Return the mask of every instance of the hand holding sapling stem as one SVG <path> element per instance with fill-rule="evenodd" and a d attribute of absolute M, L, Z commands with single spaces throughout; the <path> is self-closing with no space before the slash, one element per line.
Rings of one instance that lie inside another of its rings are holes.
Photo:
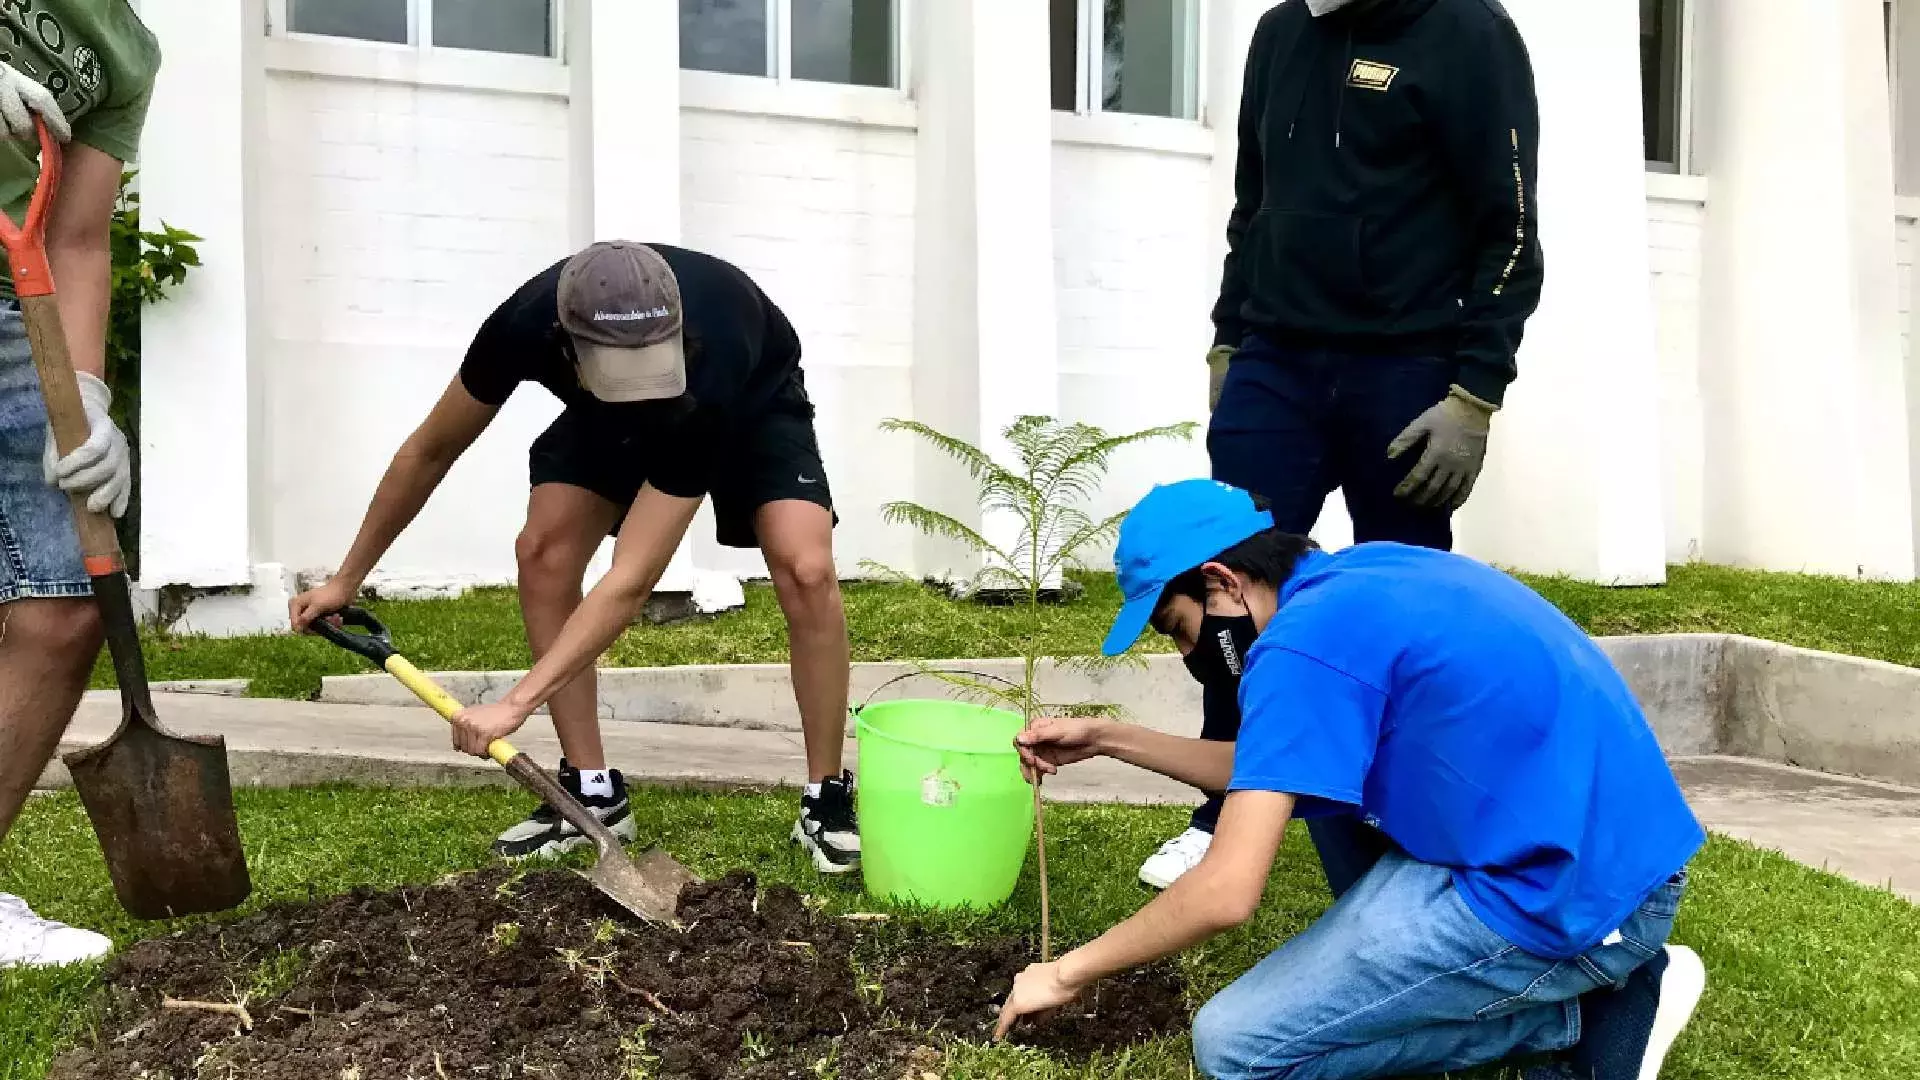
<path fill-rule="evenodd" d="M 1020 756 L 1023 773 L 1030 782 L 1038 784 L 1040 777 L 1057 774 L 1062 767 L 1105 754 L 1102 743 L 1103 734 L 1110 721 L 1099 719 L 1041 717 L 1032 722 L 1014 741 Z"/>

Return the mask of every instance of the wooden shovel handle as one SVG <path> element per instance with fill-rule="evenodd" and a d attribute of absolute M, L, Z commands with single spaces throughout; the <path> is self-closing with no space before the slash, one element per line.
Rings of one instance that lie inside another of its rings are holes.
<path fill-rule="evenodd" d="M 22 296 L 19 301 L 58 455 L 65 456 L 85 443 L 91 432 L 67 346 L 56 299 L 50 295 Z M 86 571 L 94 579 L 124 570 L 124 563 L 114 522 L 105 514 L 88 510 L 84 494 L 72 494 L 70 499 L 81 543 Z"/>

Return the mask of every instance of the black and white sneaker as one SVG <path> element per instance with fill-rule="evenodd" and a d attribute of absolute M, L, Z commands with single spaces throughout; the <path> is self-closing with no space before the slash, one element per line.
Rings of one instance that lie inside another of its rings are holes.
<path fill-rule="evenodd" d="M 544 802 L 525 819 L 503 832 L 493 844 L 494 854 L 505 859 L 549 858 L 593 842 Z M 558 775 L 562 787 L 607 826 L 624 844 L 636 836 L 636 824 L 631 814 L 624 778 L 618 770 L 609 770 L 613 790 L 609 796 L 583 795 L 581 773 L 562 759 Z"/>
<path fill-rule="evenodd" d="M 805 848 L 816 868 L 822 873 L 839 874 L 857 869 L 860 863 L 860 841 L 854 801 L 854 781 L 851 772 L 843 772 L 842 776 L 824 780 L 818 796 L 802 794 L 800 815 L 792 831 L 792 839 Z"/>

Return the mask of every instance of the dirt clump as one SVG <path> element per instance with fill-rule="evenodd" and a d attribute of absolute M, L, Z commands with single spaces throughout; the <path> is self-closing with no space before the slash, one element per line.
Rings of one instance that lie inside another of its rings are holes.
<path fill-rule="evenodd" d="M 760 888 L 747 873 L 689 886 L 678 900 L 684 931 L 638 924 L 571 872 L 543 871 L 522 877 L 497 867 L 423 887 L 356 892 L 314 903 L 276 907 L 237 921 L 203 926 L 129 948 L 109 966 L 94 1036 L 56 1061 L 48 1080 L 417 1080 L 564 1077 L 573 1080 L 829 1077 L 886 1080 L 938 1071 L 938 1043 L 947 1038 L 985 1039 L 1013 976 L 1033 959 L 1026 941 L 1003 939 L 962 945 L 904 927 L 822 915 L 790 888 Z M 1177 1031 L 1188 1021 L 1182 980 L 1163 966 L 1112 981 L 1016 1040 L 1070 1059 Z"/>

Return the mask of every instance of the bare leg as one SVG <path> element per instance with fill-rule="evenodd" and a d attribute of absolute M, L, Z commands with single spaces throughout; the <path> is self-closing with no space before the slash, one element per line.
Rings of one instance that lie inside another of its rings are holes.
<path fill-rule="evenodd" d="M 56 748 L 82 696 L 103 638 L 98 610 L 90 599 L 27 599 L 0 606 L 0 840 L 4 838 Z"/>
<path fill-rule="evenodd" d="M 527 523 L 515 544 L 519 575 L 519 597 L 529 646 L 536 661 L 542 658 L 582 599 L 582 580 L 589 561 L 621 512 L 612 502 L 584 489 L 562 484 L 542 484 L 531 491 Z M 590 667 L 559 691 L 547 703 L 567 763 L 586 772 L 607 768 L 599 727 L 596 671 Z"/>
<path fill-rule="evenodd" d="M 756 513 L 756 530 L 789 631 L 791 676 L 803 726 L 810 782 L 840 776 L 849 695 L 850 651 L 843 603 L 832 554 L 832 516 L 829 510 L 802 500 L 782 500 L 765 505 Z"/>

